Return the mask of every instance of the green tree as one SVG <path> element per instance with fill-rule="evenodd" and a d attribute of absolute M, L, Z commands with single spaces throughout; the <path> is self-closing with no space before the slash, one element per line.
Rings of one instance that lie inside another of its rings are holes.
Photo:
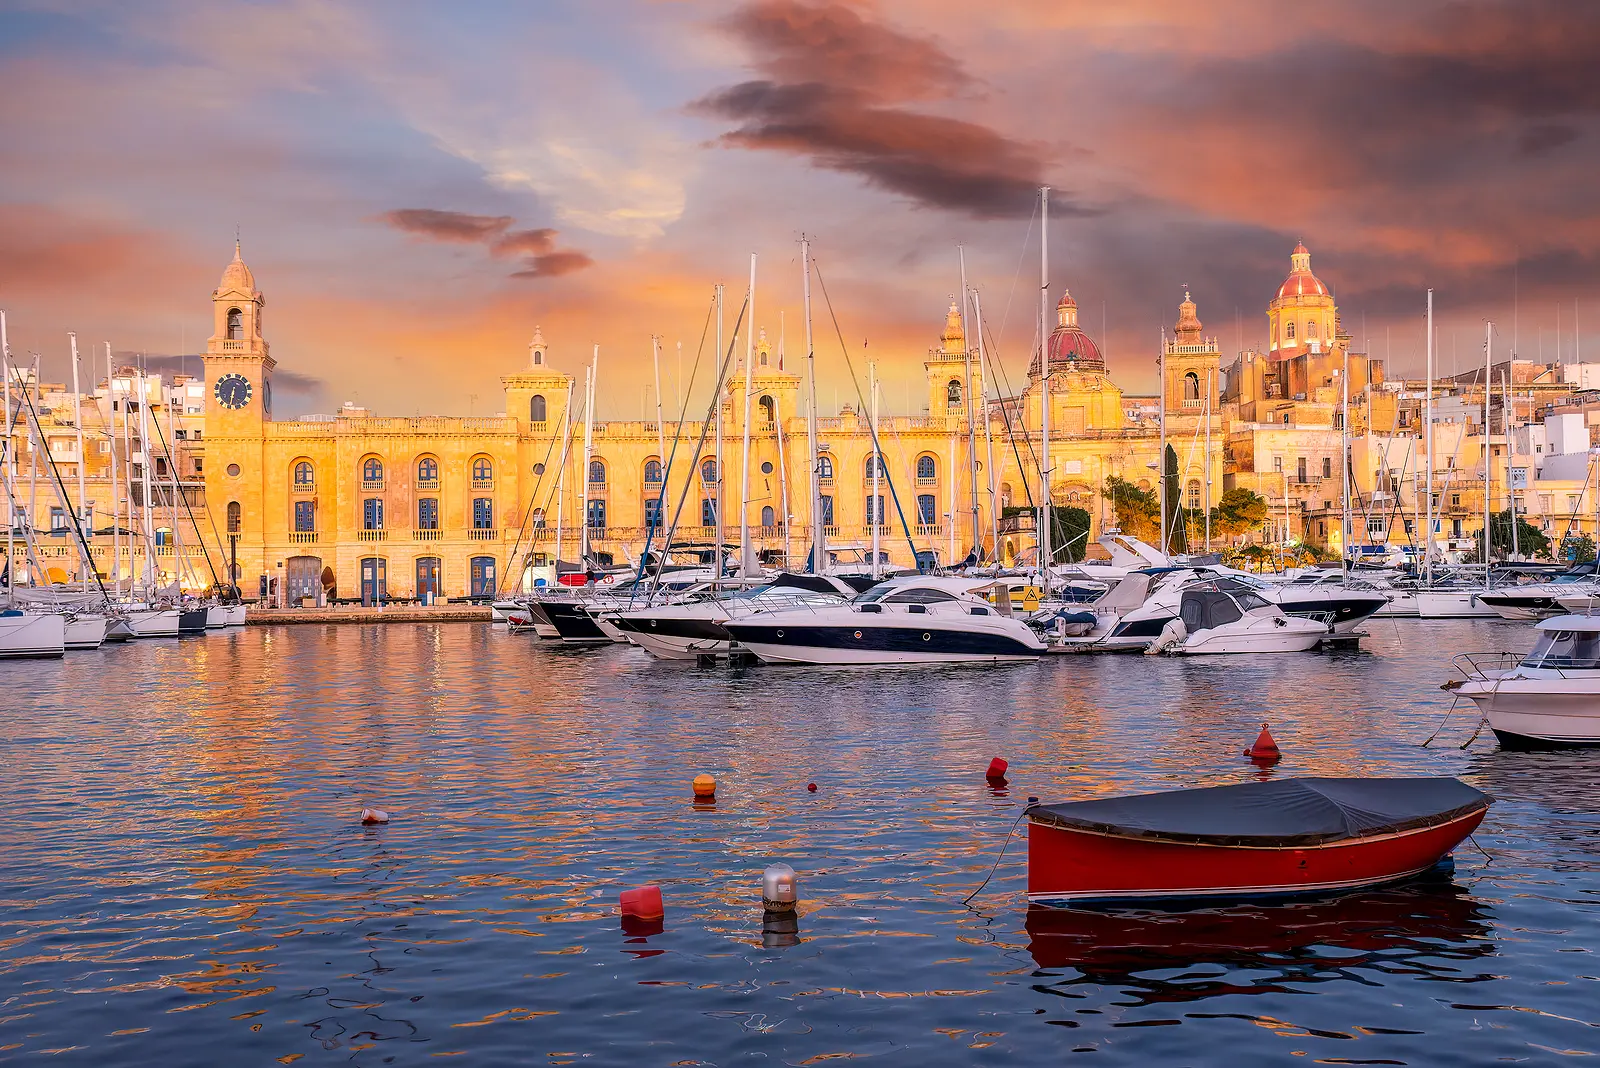
<path fill-rule="evenodd" d="M 1088 511 L 1080 507 L 1052 505 L 1051 543 L 1053 562 L 1080 562 L 1085 558 L 1088 536 L 1091 526 L 1091 517 Z M 1011 506 L 1002 510 L 1001 518 L 1008 518 L 1019 515 L 1036 515 L 1036 509 L 1023 506 Z"/>
<path fill-rule="evenodd" d="M 1546 558 L 1550 555 L 1551 539 L 1520 516 L 1517 519 L 1516 548 L 1521 555 L 1536 558 Z M 1502 559 L 1508 558 L 1512 550 L 1511 515 L 1509 508 L 1492 515 L 1490 527 L 1492 555 Z M 1475 556 L 1481 560 L 1483 556 L 1483 539 L 1481 529 L 1476 539 Z M 1592 542 L 1587 552 L 1593 557 Z"/>
<path fill-rule="evenodd" d="M 1585 535 L 1569 535 L 1563 539 L 1560 549 L 1562 560 L 1571 563 L 1583 563 L 1596 558 L 1595 544 L 1592 539 Z"/>
<path fill-rule="evenodd" d="M 1107 478 L 1103 494 L 1111 503 L 1115 524 L 1122 532 L 1153 544 L 1159 539 L 1160 503 L 1155 491 L 1141 489 L 1135 484 L 1112 474 Z"/>
<path fill-rule="evenodd" d="M 1230 538 L 1241 536 L 1261 527 L 1268 514 L 1268 506 L 1266 500 L 1247 488 L 1238 487 L 1226 491 L 1212 511 L 1213 530 Z"/>
<path fill-rule="evenodd" d="M 1170 444 L 1165 449 L 1163 486 L 1166 503 L 1168 530 L 1164 544 L 1160 546 L 1164 552 L 1179 554 L 1188 552 L 1186 531 L 1181 504 L 1181 484 L 1177 454 Z"/>

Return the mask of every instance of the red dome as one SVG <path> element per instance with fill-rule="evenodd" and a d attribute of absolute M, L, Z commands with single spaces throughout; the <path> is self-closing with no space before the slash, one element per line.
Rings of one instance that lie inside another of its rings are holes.
<path fill-rule="evenodd" d="M 1078 326 L 1076 303 L 1067 291 L 1057 304 L 1058 324 L 1048 338 L 1049 365 L 1051 373 L 1076 370 L 1105 372 L 1104 358 L 1096 342 Z M 1036 354 L 1028 372 L 1030 377 L 1038 377 L 1040 373 L 1038 358 Z"/>
<path fill-rule="evenodd" d="M 1310 252 L 1303 244 L 1298 242 L 1291 256 L 1291 271 L 1277 293 L 1278 299 L 1307 296 L 1320 297 L 1330 297 L 1331 293 L 1325 284 L 1315 276 L 1310 267 Z"/>

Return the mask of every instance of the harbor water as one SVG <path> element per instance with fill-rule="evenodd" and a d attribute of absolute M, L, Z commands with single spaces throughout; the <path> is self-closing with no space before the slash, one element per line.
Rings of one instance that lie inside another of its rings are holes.
<path fill-rule="evenodd" d="M 1461 708 L 1426 749 L 1453 700 L 1441 690 L 1453 652 L 1527 649 L 1532 628 L 1500 622 L 1375 620 L 1360 651 L 1208 659 L 1061 656 L 1022 666 L 937 669 L 706 668 L 657 662 L 633 648 L 572 649 L 476 624 L 250 628 L 183 641 L 130 643 L 56 661 L 0 664 L 8 700 L 0 735 L 4 876 L 0 890 L 0 1061 L 90 1065 L 421 1064 L 456 1054 L 473 1064 L 810 1065 L 841 1058 L 892 1064 L 1365 1064 L 1549 1063 L 1600 1052 L 1600 752 L 1502 753 L 1487 731 L 1463 751 L 1477 715 Z M 1456 775 L 1497 798 L 1480 831 L 1456 853 L 1454 873 L 1404 887 L 1307 902 L 1162 912 L 1029 912 L 1022 828 L 995 866 L 1029 794 L 1050 802 L 1244 780 L 1260 775 Z M 616 910 L 621 890 L 659 883 L 666 909 L 660 934 L 623 931 Z M 762 870 L 779 860 L 797 871 L 798 915 L 763 924 Z M 1240 756 L 1266 720 L 1286 757 L 1265 773 Z M 1010 788 L 991 789 L 982 774 L 994 755 L 1010 761 Z M 717 778 L 716 802 L 696 804 L 690 780 L 704 772 Z M 361 826 L 363 807 L 387 810 L 389 824 Z"/>

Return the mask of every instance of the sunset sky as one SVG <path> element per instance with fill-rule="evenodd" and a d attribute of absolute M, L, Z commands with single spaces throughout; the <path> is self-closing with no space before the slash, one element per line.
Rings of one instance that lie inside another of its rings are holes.
<path fill-rule="evenodd" d="M 637 418 L 646 401 L 651 334 L 664 337 L 666 398 L 676 400 L 678 340 L 688 376 L 715 281 L 727 283 L 730 325 L 745 291 L 749 253 L 758 254 L 757 324 L 776 337 L 782 311 L 791 363 L 801 355 L 799 234 L 809 233 L 846 344 L 879 360 L 889 410 L 921 410 L 921 362 L 958 287 L 958 243 L 1014 386 L 1026 364 L 1038 311 L 1037 185 L 1052 185 L 1051 288 L 1070 287 L 1124 389 L 1153 389 L 1155 349 L 1188 285 L 1225 353 L 1264 342 L 1265 308 L 1301 238 L 1338 299 L 1346 328 L 1401 374 L 1421 368 L 1423 290 L 1437 290 L 1443 369 L 1480 360 L 1484 318 L 1497 321 L 1500 347 L 1547 361 L 1575 349 L 1600 359 L 1600 5 L 1593 0 L 1351 0 L 1292 5 L 1276 0 L 990 0 L 550 2 L 348 3 L 199 0 L 0 0 L 0 293 L 14 355 L 43 352 L 47 373 L 65 374 L 66 330 L 123 352 L 170 356 L 201 351 L 210 329 L 209 298 L 238 233 L 267 303 L 264 322 L 279 368 L 280 418 L 356 400 L 386 414 L 498 412 L 500 375 L 523 366 L 534 325 L 541 325 L 557 366 L 579 372 L 594 342 L 601 346 L 600 415 Z M 824 410 L 852 398 L 829 308 L 817 294 L 814 321 Z"/>

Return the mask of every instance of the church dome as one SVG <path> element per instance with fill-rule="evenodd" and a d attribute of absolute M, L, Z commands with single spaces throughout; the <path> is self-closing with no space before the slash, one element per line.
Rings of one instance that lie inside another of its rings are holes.
<path fill-rule="evenodd" d="M 1058 326 L 1051 332 L 1048 342 L 1049 366 L 1051 373 L 1063 371 L 1106 371 L 1105 362 L 1098 345 L 1078 324 L 1077 303 L 1065 290 L 1057 306 Z M 1036 354 L 1028 373 L 1030 377 L 1040 377 L 1039 357 Z"/>
<path fill-rule="evenodd" d="M 1301 296 L 1328 297 L 1332 295 L 1326 285 L 1313 274 L 1310 265 L 1310 253 L 1303 243 L 1298 243 L 1291 256 L 1291 271 L 1277 293 L 1279 299 Z"/>
<path fill-rule="evenodd" d="M 235 255 L 223 272 L 218 290 L 238 290 L 253 294 L 255 290 L 255 283 L 252 273 L 242 260 L 240 245 L 236 240 Z"/>

